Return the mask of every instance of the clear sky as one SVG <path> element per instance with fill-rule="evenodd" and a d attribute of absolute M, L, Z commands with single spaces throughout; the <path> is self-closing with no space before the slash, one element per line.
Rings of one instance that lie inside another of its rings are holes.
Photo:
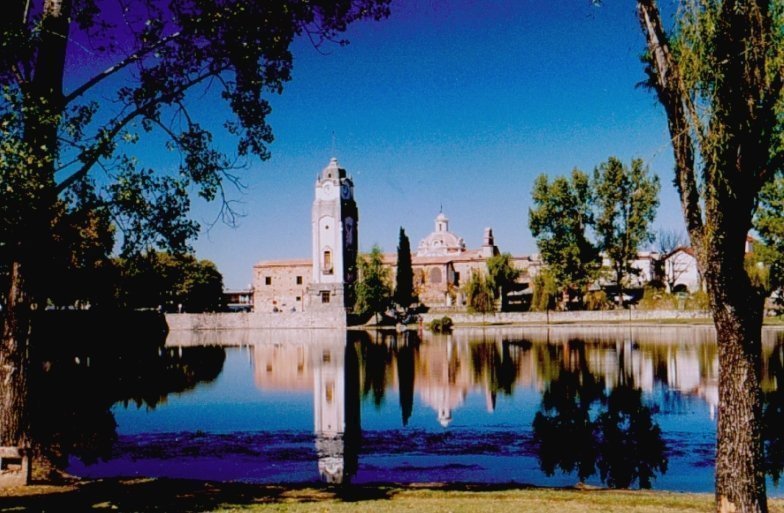
<path fill-rule="evenodd" d="M 273 97 L 270 121 L 276 137 L 268 162 L 253 161 L 242 177 L 248 189 L 235 195 L 244 214 L 235 229 L 219 224 L 204 232 L 195 244 L 197 256 L 215 261 L 230 288 L 246 287 L 251 282 L 253 264 L 263 260 L 310 257 L 310 214 L 315 176 L 334 155 L 353 177 L 360 216 L 360 249 L 365 252 L 377 243 L 386 251 L 395 251 L 400 225 L 406 230 L 413 247 L 433 229 L 433 221 L 441 207 L 450 220 L 450 230 L 463 237 L 470 248 L 481 246 L 483 227 L 493 227 L 499 249 L 520 255 L 537 252 L 527 224 L 532 182 L 541 172 L 553 176 L 567 173 L 576 167 L 588 172 L 612 154 L 627 162 L 640 156 L 662 180 L 661 206 L 654 226 L 683 229 L 679 206 L 672 184 L 672 158 L 664 114 L 652 92 L 636 86 L 645 78 L 639 58 L 645 46 L 632 1 L 614 0 L 595 8 L 586 0 L 393 0 L 391 17 L 385 21 L 355 24 L 346 34 L 351 43 L 345 47 L 331 46 L 320 53 L 305 40 L 295 43 L 293 79 L 280 96 Z M 198 207 L 195 217 L 204 224 L 214 215 L 214 209 Z"/>

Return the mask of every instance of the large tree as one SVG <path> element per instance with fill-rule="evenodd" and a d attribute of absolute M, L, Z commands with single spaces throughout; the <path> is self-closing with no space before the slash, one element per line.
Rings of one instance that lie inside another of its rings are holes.
<path fill-rule="evenodd" d="M 588 231 L 593 222 L 591 185 L 588 175 L 575 168 L 569 177 L 557 177 L 550 183 L 546 174 L 540 175 L 535 181 L 532 193 L 534 207 L 529 210 L 529 227 L 535 239 L 543 260 L 547 265 L 550 273 L 560 287 L 574 291 L 581 291 L 593 278 L 599 266 L 598 250 L 590 241 Z"/>
<path fill-rule="evenodd" d="M 470 313 L 480 313 L 485 314 L 495 311 L 495 293 L 494 288 L 485 275 L 480 272 L 472 272 L 470 277 L 463 287 L 466 299 L 467 306 Z"/>
<path fill-rule="evenodd" d="M 658 205 L 659 181 L 657 176 L 651 175 L 641 159 L 633 159 L 630 167 L 625 165 L 615 157 L 611 157 L 594 169 L 593 186 L 596 207 L 595 228 L 600 249 L 611 261 L 618 292 L 619 304 L 623 303 L 623 289 L 628 275 L 635 270 L 632 265 L 641 245 L 652 241 L 654 237 L 651 227 Z"/>
<path fill-rule="evenodd" d="M 51 233 L 60 200 L 91 208 L 108 208 L 121 233 L 126 254 L 154 245 L 182 250 L 198 228 L 187 216 L 191 191 L 208 200 L 222 199 L 222 213 L 232 216 L 222 188 L 225 180 L 237 180 L 231 169 L 237 159 L 214 147 L 212 135 L 197 117 L 207 109 L 194 108 L 199 101 L 225 100 L 228 116 L 221 130 L 237 137 L 236 155 L 266 158 L 273 133 L 265 120 L 270 111 L 267 95 L 280 92 L 291 76 L 292 58 L 289 48 L 295 36 L 306 35 L 316 44 L 335 40 L 354 20 L 387 16 L 389 0 L 312 0 L 308 2 L 245 0 L 98 1 L 94 0 L 10 0 L 4 3 L 0 26 L 0 244 L 7 271 L 0 363 L 0 446 L 28 446 L 27 360 L 31 310 L 44 305 L 49 294 L 46 269 L 51 255 L 57 254 Z M 145 167 L 133 148 L 140 140 L 179 152 L 180 159 L 166 173 Z M 201 120 L 214 123 L 214 115 Z M 104 70 L 89 74 L 98 65 Z"/>
<path fill-rule="evenodd" d="M 488 272 L 487 279 L 488 284 L 492 289 L 495 298 L 501 298 L 501 311 L 507 310 L 507 295 L 511 290 L 514 284 L 521 274 L 522 270 L 515 267 L 512 263 L 512 257 L 510 253 L 500 253 L 489 258 L 486 263 Z"/>
<path fill-rule="evenodd" d="M 175 255 L 162 252 L 151 251 L 142 255 L 124 259 L 115 259 L 115 266 L 119 276 L 116 284 L 118 305 L 128 308 L 162 308 L 170 312 L 182 311 L 191 312 L 219 311 L 222 307 L 223 277 L 214 263 L 208 260 L 198 260 L 192 255 Z"/>
<path fill-rule="evenodd" d="M 647 68 L 649 81 L 666 113 L 675 161 L 675 185 L 680 197 L 685 222 L 707 290 L 717 335 L 719 354 L 719 401 L 716 462 L 716 501 L 718 512 L 767 512 L 765 476 L 762 456 L 760 371 L 761 365 L 761 330 L 764 294 L 753 285 L 744 267 L 744 248 L 761 189 L 780 171 L 784 160 L 781 117 L 784 56 L 782 6 L 781 1 L 751 0 L 681 1 L 681 11 L 672 28 L 665 27 L 656 0 L 637 0 L 639 20 L 647 43 Z"/>

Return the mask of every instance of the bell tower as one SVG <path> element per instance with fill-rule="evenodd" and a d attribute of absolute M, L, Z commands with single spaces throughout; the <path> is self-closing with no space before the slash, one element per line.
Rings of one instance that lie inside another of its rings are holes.
<path fill-rule="evenodd" d="M 333 158 L 318 176 L 315 185 L 315 195 L 312 211 L 312 277 L 308 292 L 310 309 L 335 308 L 344 308 L 352 303 L 349 291 L 356 278 L 356 261 L 358 250 L 358 212 L 354 195 L 353 179 L 338 164 L 337 159 Z"/>

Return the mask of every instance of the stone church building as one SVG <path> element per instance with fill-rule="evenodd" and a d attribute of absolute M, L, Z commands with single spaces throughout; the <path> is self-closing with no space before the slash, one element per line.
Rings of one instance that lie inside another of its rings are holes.
<path fill-rule="evenodd" d="M 358 253 L 358 211 L 354 195 L 353 179 L 338 164 L 334 157 L 316 179 L 311 221 L 312 235 L 312 254 L 310 259 L 263 261 L 253 267 L 254 310 L 258 312 L 297 312 L 346 307 L 346 290 L 356 281 L 356 261 Z M 449 230 L 449 219 L 441 211 L 435 219 L 434 231 L 421 240 L 412 258 L 415 290 L 423 304 L 431 308 L 460 306 L 463 301 L 461 289 L 473 273 L 486 273 L 486 260 L 499 252 L 491 228 L 485 228 L 482 246 L 477 249 L 467 249 L 464 239 Z M 538 259 L 526 257 L 513 257 L 513 265 L 523 270 L 519 287 L 524 289 L 540 265 Z M 397 253 L 384 254 L 384 263 L 390 270 L 390 277 L 394 281 Z"/>

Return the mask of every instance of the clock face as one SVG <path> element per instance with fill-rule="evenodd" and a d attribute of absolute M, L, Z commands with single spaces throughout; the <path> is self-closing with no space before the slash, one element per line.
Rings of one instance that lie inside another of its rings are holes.
<path fill-rule="evenodd" d="M 341 190 L 341 195 L 344 200 L 346 200 L 350 199 L 351 195 L 351 191 L 350 187 L 346 184 L 343 184 Z"/>

